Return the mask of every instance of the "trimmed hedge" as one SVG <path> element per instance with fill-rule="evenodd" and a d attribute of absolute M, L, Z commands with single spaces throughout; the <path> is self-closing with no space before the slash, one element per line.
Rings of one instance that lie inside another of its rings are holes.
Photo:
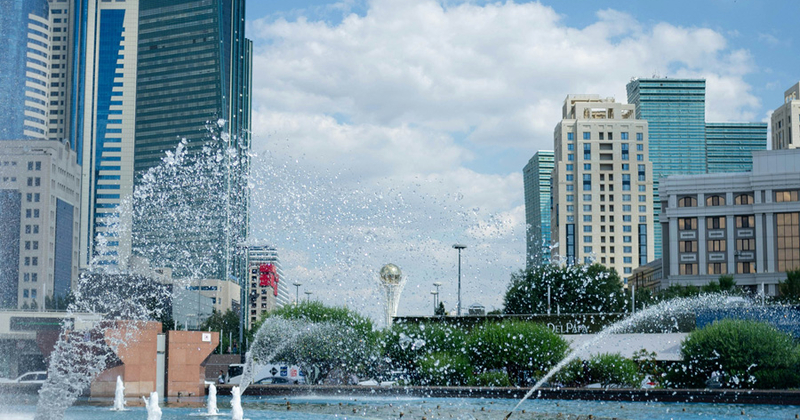
<path fill-rule="evenodd" d="M 768 389 L 773 388 L 792 388 L 800 386 L 800 381 L 796 371 L 798 364 L 798 349 L 790 336 L 765 323 L 746 320 L 721 320 L 701 329 L 692 332 L 683 342 L 681 348 L 683 363 L 677 364 L 668 372 L 667 379 L 669 386 L 701 388 L 706 386 L 706 381 L 713 375 L 717 376 L 723 387 Z"/>

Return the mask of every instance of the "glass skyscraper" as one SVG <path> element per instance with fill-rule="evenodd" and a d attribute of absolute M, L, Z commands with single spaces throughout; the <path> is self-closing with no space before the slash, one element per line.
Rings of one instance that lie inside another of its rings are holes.
<path fill-rule="evenodd" d="M 140 0 L 139 22 L 136 127 L 134 174 L 137 187 L 144 182 L 146 172 L 160 164 L 168 151 L 173 151 L 184 138 L 188 153 L 195 156 L 203 152 L 203 147 L 225 147 L 235 151 L 234 166 L 213 169 L 219 178 L 198 196 L 189 196 L 182 202 L 174 202 L 169 205 L 195 206 L 201 212 L 209 198 L 225 197 L 224 209 L 216 214 L 213 227 L 202 232 L 175 232 L 157 228 L 150 220 L 134 220 L 134 249 L 160 243 L 162 251 L 156 260 L 168 262 L 186 258 L 209 261 L 200 274 L 207 278 L 230 279 L 236 277 L 233 267 L 234 249 L 247 237 L 248 197 L 245 178 L 249 168 L 252 60 L 252 42 L 245 37 L 245 0 Z M 187 276 L 187 272 L 176 267 L 175 276 Z M 163 218 L 170 218 L 170 208 L 165 208 Z"/>
<path fill-rule="evenodd" d="M 752 171 L 753 163 L 752 151 L 766 150 L 767 144 L 767 123 L 706 123 L 707 173 L 746 172 Z"/>
<path fill-rule="evenodd" d="M 0 0 L 0 58 L 0 114 L 3 118 L 3 122 L 0 126 L 0 140 L 46 139 L 50 58 L 50 31 L 49 8 L 47 0 Z"/>
<path fill-rule="evenodd" d="M 523 170 L 523 177 L 524 185 L 527 240 L 526 267 L 550 261 L 550 247 L 551 238 L 550 234 L 551 212 L 551 178 L 554 165 L 554 151 L 539 150 L 530 160 Z"/>
<path fill-rule="evenodd" d="M 649 121 L 649 157 L 653 165 L 654 192 L 653 205 L 655 224 L 654 237 L 655 241 L 654 258 L 661 258 L 661 227 L 659 220 L 661 205 L 658 193 L 659 179 L 670 175 L 702 174 L 707 172 L 706 160 L 705 115 L 705 79 L 691 79 L 643 78 L 632 80 L 627 86 L 628 103 L 635 105 L 636 119 Z"/>
<path fill-rule="evenodd" d="M 71 97 L 75 98 L 73 112 L 76 128 L 71 133 L 81 150 L 79 158 L 82 166 L 81 223 L 81 265 L 85 267 L 92 263 L 103 265 L 125 264 L 130 254 L 130 240 L 115 227 L 120 223 L 127 224 L 129 213 L 120 211 L 119 206 L 133 191 L 133 154 L 135 122 L 136 69 L 138 22 L 138 1 L 114 2 L 91 0 L 75 2 L 72 15 L 83 20 L 73 25 L 74 44 L 74 67 L 79 73 L 72 76 L 78 90 Z"/>

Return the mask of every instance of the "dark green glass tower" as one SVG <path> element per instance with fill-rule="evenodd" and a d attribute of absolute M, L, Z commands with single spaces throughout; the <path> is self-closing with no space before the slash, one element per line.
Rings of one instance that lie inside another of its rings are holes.
<path fill-rule="evenodd" d="M 248 211 L 247 176 L 249 169 L 248 153 L 250 149 L 252 57 L 252 42 L 245 37 L 245 0 L 140 0 L 137 76 L 137 102 L 134 165 L 134 184 L 136 189 L 145 186 L 162 199 L 159 212 L 134 217 L 133 251 L 149 258 L 152 264 L 174 267 L 176 277 L 191 275 L 222 279 L 231 278 L 235 247 L 247 238 Z M 184 138 L 187 157 L 186 165 L 194 165 L 193 169 L 164 171 L 157 169 L 168 152 L 174 151 Z M 209 149 L 234 151 L 215 165 L 196 162 L 209 156 Z M 196 188 L 182 185 L 195 176 L 209 184 Z M 153 178 L 145 176 L 152 167 L 158 172 L 160 187 L 153 187 Z M 202 223 L 177 223 L 180 217 L 202 219 Z M 190 264 L 203 265 L 202 269 L 186 272 Z M 181 179 L 165 179 L 178 173 L 182 174 Z"/>

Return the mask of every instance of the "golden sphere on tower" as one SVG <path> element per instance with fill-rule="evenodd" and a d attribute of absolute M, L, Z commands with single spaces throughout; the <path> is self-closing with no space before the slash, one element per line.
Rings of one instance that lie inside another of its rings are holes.
<path fill-rule="evenodd" d="M 382 281 L 387 284 L 399 284 L 401 280 L 402 273 L 399 267 L 394 264 L 389 263 L 383 266 L 380 271 L 380 277 Z"/>

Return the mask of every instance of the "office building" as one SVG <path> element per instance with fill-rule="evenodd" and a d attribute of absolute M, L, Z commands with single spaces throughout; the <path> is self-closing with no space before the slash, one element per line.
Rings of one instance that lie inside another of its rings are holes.
<path fill-rule="evenodd" d="M 167 152 L 175 149 L 182 139 L 186 139 L 186 150 L 195 156 L 205 147 L 228 147 L 236 151 L 234 158 L 227 154 L 222 168 L 214 168 L 214 177 L 198 196 L 184 196 L 182 200 L 166 204 L 157 217 L 170 217 L 170 206 L 185 208 L 187 203 L 205 216 L 215 218 L 203 232 L 164 231 L 155 226 L 162 224 L 148 219 L 134 220 L 134 248 L 161 247 L 160 255 L 150 258 L 168 264 L 179 259 L 188 259 L 207 262 L 200 273 L 190 273 L 183 267 L 175 266 L 177 276 L 199 275 L 203 277 L 236 280 L 234 248 L 247 238 L 248 202 L 246 176 L 249 171 L 251 82 L 252 66 L 252 42 L 244 37 L 245 13 L 245 0 L 140 0 L 137 76 L 135 161 L 134 167 L 137 186 L 144 182 L 144 174 L 161 163 Z M 225 209 L 211 214 L 207 211 L 213 204 Z M 210 204 L 209 200 L 225 201 Z"/>
<path fill-rule="evenodd" d="M 671 176 L 663 180 L 661 187 L 662 206 L 664 210 L 661 220 L 663 232 L 663 287 L 675 284 L 701 286 L 726 274 L 733 275 L 737 285 L 753 292 L 777 295 L 777 283 L 786 278 L 785 271 L 800 268 L 800 198 L 800 150 L 753 151 L 753 172 L 699 175 Z"/>
<path fill-rule="evenodd" d="M 138 1 L 113 2 L 89 1 L 82 4 L 85 22 L 80 24 L 85 28 L 85 49 L 78 61 L 85 61 L 84 73 L 76 76 L 86 81 L 79 106 L 82 111 L 80 116 L 82 153 L 81 264 L 85 267 L 92 263 L 100 265 L 124 265 L 130 255 L 130 238 L 115 228 L 117 224 L 129 224 L 129 212 L 119 212 L 120 202 L 133 193 L 133 163 L 136 97 Z"/>
<path fill-rule="evenodd" d="M 784 92 L 784 103 L 774 111 L 771 117 L 772 137 L 772 150 L 785 149 L 792 149 L 797 148 L 800 143 L 800 82 L 799 82 Z"/>
<path fill-rule="evenodd" d="M 3 40 L 0 44 L 0 79 L 0 114 L 3 118 L 3 123 L 0 127 L 0 140 L 47 139 L 47 124 L 49 99 L 50 43 L 50 30 L 49 7 L 47 0 L 28 0 L 24 1 L 0 0 L 0 36 Z"/>
<path fill-rule="evenodd" d="M 563 119 L 556 126 L 554 133 L 553 203 L 551 229 L 553 242 L 559 244 L 553 251 L 553 256 L 565 257 L 567 263 L 596 261 L 617 271 L 623 279 L 629 277 L 633 269 L 653 259 L 652 165 L 648 156 L 648 122 L 635 118 L 634 105 L 616 103 L 612 98 L 601 99 L 598 95 L 568 95 L 564 102 L 562 113 Z"/>
<path fill-rule="evenodd" d="M 767 123 L 729 123 L 706 123 L 706 153 L 707 173 L 745 172 L 752 170 L 752 152 L 767 149 Z"/>
<path fill-rule="evenodd" d="M 277 249 L 272 246 L 265 246 L 250 246 L 247 250 L 248 283 L 249 281 L 248 294 L 249 314 L 247 320 L 250 325 L 259 319 L 263 313 L 291 304 L 292 300 L 289 293 L 288 282 L 283 273 Z M 277 287 L 270 285 L 260 285 L 267 282 L 261 282 L 262 275 L 267 275 L 266 271 L 261 268 L 267 265 L 273 266 L 277 275 Z"/>
<path fill-rule="evenodd" d="M 523 170 L 525 201 L 527 243 L 526 262 L 526 267 L 548 262 L 550 258 L 550 249 L 551 189 L 551 178 L 553 167 L 553 151 L 543 151 L 539 150 L 530 160 Z"/>
<path fill-rule="evenodd" d="M 67 294 L 78 277 L 78 259 L 80 199 L 80 168 L 77 164 L 77 154 L 65 143 L 43 140 L 0 141 L 0 241 L 3 245 L 0 249 L 0 307 L 51 309 L 55 300 L 64 303 Z"/>
<path fill-rule="evenodd" d="M 658 220 L 660 212 L 659 188 L 658 183 L 660 178 L 676 174 L 699 174 L 706 173 L 705 110 L 705 79 L 691 79 L 641 78 L 632 80 L 627 86 L 628 103 L 636 106 L 636 119 L 647 120 L 649 127 L 649 155 L 653 165 L 654 194 L 653 199 L 655 222 L 654 232 L 655 238 L 655 249 L 653 255 L 656 259 L 661 257 L 661 232 Z"/>

